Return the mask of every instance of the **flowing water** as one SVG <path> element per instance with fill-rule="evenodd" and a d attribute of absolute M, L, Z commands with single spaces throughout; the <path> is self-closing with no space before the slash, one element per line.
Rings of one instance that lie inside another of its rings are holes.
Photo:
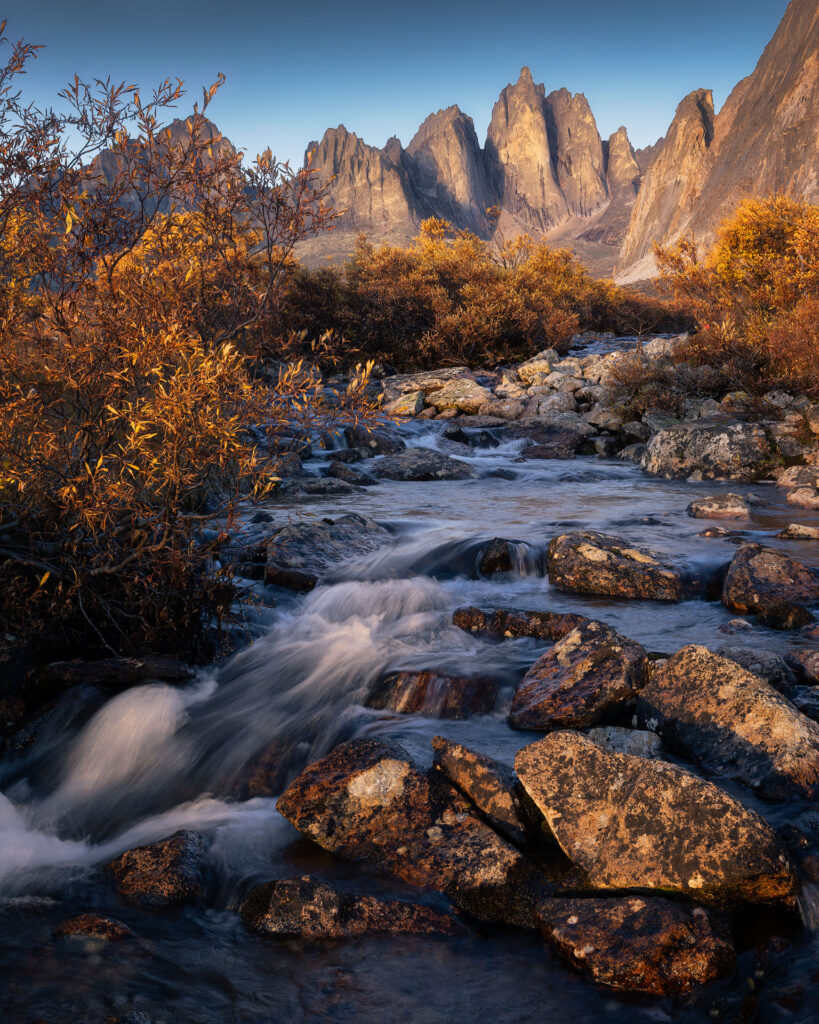
<path fill-rule="evenodd" d="M 559 1021 L 786 1020 L 804 1024 L 819 1017 L 817 892 L 807 886 L 801 902 L 807 929 L 795 936 L 793 952 L 770 975 L 752 977 L 752 952 L 743 952 L 733 977 L 687 999 L 673 1001 L 614 996 L 564 967 L 535 935 L 492 929 L 457 939 L 395 937 L 311 944 L 260 939 L 247 932 L 234 909 L 254 883 L 310 871 L 355 890 L 413 896 L 418 892 L 327 856 L 304 840 L 276 813 L 274 798 L 247 796 L 252 760 L 264 750 L 279 752 L 283 783 L 342 739 L 364 735 L 398 739 L 422 765 L 431 763 L 430 738 L 439 733 L 509 763 L 518 748 L 536 737 L 507 728 L 504 713 L 519 677 L 545 648 L 530 639 L 491 641 L 473 637 L 451 626 L 452 609 L 464 604 L 577 611 L 604 620 L 653 651 L 670 652 L 691 641 L 717 648 L 738 643 L 780 650 L 801 641 L 754 626 L 738 632 L 723 606 L 697 599 L 670 606 L 558 595 L 543 577 L 543 553 L 550 537 L 570 529 L 591 528 L 623 536 L 698 570 L 714 569 L 731 558 L 733 542 L 697 536 L 708 524 L 685 515 L 691 498 L 738 489 L 736 485 L 659 481 L 624 463 L 588 458 L 569 462 L 521 460 L 519 442 L 472 450 L 441 438 L 441 424 L 417 423 L 402 428 L 407 441 L 468 459 L 480 478 L 462 482 L 392 483 L 300 507 L 271 506 L 272 522 L 245 527 L 249 539 L 294 517 L 366 513 L 391 529 L 392 544 L 340 567 L 330 581 L 305 597 L 271 591 L 256 585 L 261 602 L 250 617 L 251 644 L 183 689 L 154 683 L 129 690 L 101 704 L 81 725 L 53 723 L 29 752 L 0 764 L 0 947 L 3 965 L 0 1017 L 5 1024 L 122 1021 L 185 1024 L 327 1021 L 372 1024 Z M 162 913 L 137 910 L 120 903 L 101 868 L 122 850 L 167 836 L 181 828 L 200 828 L 215 837 L 207 855 L 212 905 Z M 412 668 L 496 675 L 505 683 L 495 712 L 458 722 L 367 710 L 362 704 L 376 680 L 387 670 Z M 788 508 L 776 488 L 761 484 L 741 489 L 761 499 L 743 536 L 767 541 L 788 522 L 808 522 L 811 514 Z M 52 937 L 61 921 L 88 910 L 109 914 L 130 925 L 140 938 L 121 943 Z M 492 579 L 474 578 L 480 544 L 497 535 L 515 541 L 516 572 Z M 787 804 L 762 805 L 740 787 L 729 787 L 774 822 L 819 828 L 817 809 Z M 791 554 L 816 565 L 816 545 L 788 543 Z M 760 993 L 755 1017 L 747 1013 L 749 988 Z"/>

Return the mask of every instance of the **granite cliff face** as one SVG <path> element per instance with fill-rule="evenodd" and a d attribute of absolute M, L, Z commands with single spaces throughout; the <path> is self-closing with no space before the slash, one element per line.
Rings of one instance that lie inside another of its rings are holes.
<path fill-rule="evenodd" d="M 654 240 L 666 243 L 689 233 L 702 242 L 709 242 L 720 222 L 745 195 L 765 195 L 777 191 L 812 202 L 819 202 L 819 4 L 814 0 L 792 0 L 777 31 L 751 75 L 739 83 L 715 118 L 708 93 L 694 93 L 681 103 L 662 151 L 648 170 L 618 264 L 625 278 L 647 277 L 652 271 L 651 245 Z"/>
<path fill-rule="evenodd" d="M 342 126 L 328 131 L 320 143 L 313 143 L 313 166 L 322 182 L 335 178 L 330 194 L 343 214 L 330 242 L 338 256 L 350 250 L 355 233 L 363 230 L 377 240 L 408 241 L 426 216 L 441 216 L 488 239 L 497 225 L 486 213 L 488 207 L 500 208 L 499 227 L 506 236 L 523 230 L 574 249 L 595 273 L 610 274 L 616 266 L 621 280 L 636 280 L 653 275 L 652 242 L 668 242 L 689 232 L 702 241 L 710 240 L 719 221 L 746 195 L 776 191 L 819 202 L 819 5 L 816 0 L 794 0 L 752 75 L 740 82 L 717 115 L 709 89 L 699 89 L 683 99 L 665 137 L 652 146 L 634 151 L 624 126 L 603 142 L 586 97 L 561 89 L 548 94 L 524 67 L 517 82 L 506 85 L 494 107 L 485 144 L 482 149 L 471 119 L 453 105 L 426 119 L 406 149 L 394 138 L 382 149 L 370 146 Z M 311 243 L 315 255 L 327 255 L 325 239 Z"/>

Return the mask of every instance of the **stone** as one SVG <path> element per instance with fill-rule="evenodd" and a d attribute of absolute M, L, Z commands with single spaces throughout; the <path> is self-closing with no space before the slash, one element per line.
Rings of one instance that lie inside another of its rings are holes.
<path fill-rule="evenodd" d="M 771 827 L 759 816 L 717 786 L 667 762 L 607 752 L 580 733 L 559 730 L 519 750 L 514 766 L 521 784 L 537 806 L 564 852 L 587 875 L 589 886 L 601 890 L 638 889 L 683 894 L 699 900 L 749 900 L 755 902 L 793 902 L 796 881 L 788 857 Z"/>
<path fill-rule="evenodd" d="M 267 559 L 265 569 L 265 582 L 303 591 L 312 590 L 323 576 L 344 560 L 371 552 L 391 540 L 389 532 L 368 517 L 352 512 L 333 520 L 329 519 L 296 523 L 281 530 L 267 543 Z"/>
<path fill-rule="evenodd" d="M 637 721 L 657 732 L 670 750 L 675 751 L 703 766 L 737 780 L 771 798 L 802 797 L 815 800 L 819 794 L 819 727 L 798 713 L 791 702 L 760 677 L 705 648 L 692 645 L 683 648 L 653 671 L 637 700 Z"/>
<path fill-rule="evenodd" d="M 553 366 L 560 360 L 560 356 L 555 349 L 546 349 L 516 367 L 518 378 L 528 385 L 541 383 L 542 379 L 551 374 Z"/>
<path fill-rule="evenodd" d="M 408 446 L 395 430 L 387 430 L 364 426 L 346 426 L 344 430 L 344 436 L 350 448 L 363 448 L 370 456 L 385 455 L 390 455 L 404 450 Z"/>
<path fill-rule="evenodd" d="M 425 404 L 425 396 L 423 392 L 419 390 L 405 394 L 384 405 L 383 410 L 387 415 L 404 418 L 416 416 L 423 411 Z"/>
<path fill-rule="evenodd" d="M 477 414 L 482 407 L 492 400 L 492 393 L 474 380 L 465 378 L 448 382 L 441 388 L 431 392 L 427 397 L 427 401 L 439 411 L 454 410 L 458 412 Z"/>
<path fill-rule="evenodd" d="M 623 426 L 623 419 L 615 410 L 610 407 L 603 405 L 596 405 L 593 409 L 584 414 L 584 419 L 591 425 L 601 430 L 605 430 L 614 433 L 620 431 Z"/>
<path fill-rule="evenodd" d="M 442 891 L 459 907 L 481 919 L 531 927 L 534 923 L 534 907 L 540 895 L 546 895 L 538 874 L 524 856 L 473 813 L 467 801 L 448 785 L 439 772 L 423 773 L 412 765 L 405 750 L 397 744 L 359 738 L 342 744 L 325 757 L 307 767 L 289 786 L 277 802 L 277 810 L 298 830 L 325 849 L 349 860 L 363 861 L 410 884 Z"/>
<path fill-rule="evenodd" d="M 559 392 L 533 399 L 531 404 L 535 407 L 529 411 L 529 415 L 548 419 L 551 415 L 566 412 L 572 412 L 576 410 L 576 403 L 572 395 L 567 392 Z"/>
<path fill-rule="evenodd" d="M 471 802 L 494 829 L 513 842 L 520 844 L 524 841 L 526 830 L 525 818 L 521 805 L 516 776 L 512 770 L 489 757 L 443 737 L 435 736 L 432 741 L 434 756 L 434 767 Z"/>
<path fill-rule="evenodd" d="M 385 401 L 391 402 L 405 395 L 420 392 L 426 396 L 450 383 L 464 379 L 474 381 L 474 374 L 465 366 L 458 367 L 442 367 L 437 369 L 410 374 L 388 376 L 381 381 Z"/>
<path fill-rule="evenodd" d="M 387 456 L 373 466 L 373 470 L 379 478 L 401 481 L 467 480 L 476 478 L 476 472 L 465 462 L 428 449 L 410 448 L 393 456 Z"/>
<path fill-rule="evenodd" d="M 735 963 L 735 953 L 726 924 L 714 910 L 697 906 L 691 907 L 658 897 L 625 896 L 621 898 L 548 898 L 538 905 L 537 916 L 546 940 L 574 966 L 590 976 L 597 983 L 618 990 L 664 996 L 684 994 L 731 972 Z"/>
<path fill-rule="evenodd" d="M 465 718 L 475 714 L 486 714 L 494 709 L 500 688 L 496 680 L 480 676 L 468 677 L 439 673 L 435 671 L 403 671 L 387 674 L 379 683 L 376 689 L 367 702 L 368 707 L 405 714 L 416 713 L 432 718 L 455 719 Z"/>
<path fill-rule="evenodd" d="M 74 917 L 62 923 L 55 932 L 56 937 L 71 937 L 76 936 L 101 940 L 118 940 L 134 937 L 135 933 L 127 926 L 116 919 L 95 913 L 89 912 Z"/>
<path fill-rule="evenodd" d="M 814 527 L 801 524 L 789 524 L 786 528 L 777 535 L 777 538 L 791 540 L 819 540 L 819 527 Z"/>
<path fill-rule="evenodd" d="M 805 412 L 805 418 L 809 428 L 814 434 L 819 434 L 819 404 L 814 404 Z"/>
<path fill-rule="evenodd" d="M 579 728 L 592 725 L 623 710 L 634 698 L 646 681 L 648 664 L 645 650 L 637 643 L 621 636 L 603 623 L 592 621 L 576 629 L 561 639 L 528 670 L 514 696 L 508 720 L 511 726 L 518 729 Z"/>
<path fill-rule="evenodd" d="M 472 606 L 457 608 L 453 615 L 453 624 L 467 632 L 479 635 L 491 635 L 508 638 L 519 637 L 529 637 L 553 642 L 560 639 L 578 627 L 591 621 L 584 616 L 572 613 L 565 613 L 500 609 L 485 611 Z"/>
<path fill-rule="evenodd" d="M 382 933 L 453 935 L 465 930 L 453 917 L 422 905 L 401 900 L 387 900 L 369 895 L 338 891 L 323 880 L 310 876 L 273 880 L 255 887 L 242 902 L 239 911 L 247 927 L 258 934 L 283 937 L 298 937 L 308 939 L 343 939 Z"/>
<path fill-rule="evenodd" d="M 565 592 L 629 599 L 677 601 L 683 597 L 685 588 L 682 572 L 649 552 L 631 546 L 623 539 L 591 531 L 563 534 L 551 540 L 546 557 L 549 582 L 555 589 Z"/>
<path fill-rule="evenodd" d="M 344 462 L 334 460 L 329 463 L 327 471 L 327 476 L 339 479 L 356 486 L 371 486 L 376 482 L 371 476 L 355 468 Z"/>
<path fill-rule="evenodd" d="M 800 508 L 819 510 L 819 488 L 813 487 L 800 487 L 788 492 L 786 496 L 787 503 L 793 507 Z"/>
<path fill-rule="evenodd" d="M 786 655 L 787 665 L 796 672 L 805 683 L 811 686 L 819 686 L 819 648 L 799 648 L 790 650 Z"/>
<path fill-rule="evenodd" d="M 752 482 L 768 475 L 775 466 L 775 454 L 762 428 L 758 424 L 700 420 L 659 430 L 649 441 L 642 462 L 643 470 L 667 478 L 686 478 L 696 473 L 703 479 L 728 479 L 744 482 Z"/>
<path fill-rule="evenodd" d="M 732 660 L 751 673 L 763 679 L 776 689 L 787 694 L 796 681 L 794 674 L 784 658 L 774 652 L 764 648 L 738 645 L 722 646 L 717 653 L 721 656 Z"/>
<path fill-rule="evenodd" d="M 505 573 L 517 572 L 522 575 L 526 575 L 528 547 L 520 542 L 510 541 L 500 538 L 495 538 L 479 550 L 477 558 L 477 572 L 479 576 L 490 576 Z"/>
<path fill-rule="evenodd" d="M 167 839 L 127 851 L 106 866 L 116 882 L 117 891 L 128 903 L 147 908 L 159 908 L 194 903 L 205 897 L 205 888 L 202 869 L 205 846 L 204 836 L 199 832 L 179 831 Z"/>
<path fill-rule="evenodd" d="M 181 684 L 188 682 L 195 677 L 195 670 L 177 659 L 153 655 L 147 655 L 137 658 L 112 658 L 89 661 L 80 660 L 52 662 L 38 673 L 38 684 L 51 691 L 60 691 L 73 686 L 84 685 L 100 687 L 116 692 L 151 681 Z"/>
<path fill-rule="evenodd" d="M 320 478 L 312 476 L 304 476 L 287 481 L 277 487 L 277 494 L 286 497 L 325 497 L 341 495 L 350 495 L 356 493 L 358 488 L 344 480 L 333 478 Z"/>
<path fill-rule="evenodd" d="M 651 731 L 634 729 L 617 726 L 604 726 L 590 729 L 586 732 L 587 737 L 605 750 L 612 752 L 647 758 L 659 758 L 663 756 L 664 750 L 659 737 Z"/>
<path fill-rule="evenodd" d="M 489 401 L 479 409 L 479 415 L 484 416 L 496 417 L 505 420 L 515 420 L 524 415 L 526 407 L 523 401 L 511 397 L 501 400 L 497 400 Z"/>
<path fill-rule="evenodd" d="M 741 495 L 733 494 L 711 496 L 696 500 L 687 507 L 687 514 L 694 518 L 719 519 L 746 519 L 750 517 L 750 508 Z"/>
<path fill-rule="evenodd" d="M 772 626 L 778 618 L 785 622 L 789 616 L 781 614 L 782 609 L 795 606 L 802 609 L 819 601 L 819 578 L 809 568 L 778 550 L 751 543 L 740 546 L 731 562 L 723 584 L 722 602 L 730 611 L 741 614 L 758 614 L 781 610 L 771 621 Z M 794 628 L 807 623 L 803 621 L 796 624 Z"/>

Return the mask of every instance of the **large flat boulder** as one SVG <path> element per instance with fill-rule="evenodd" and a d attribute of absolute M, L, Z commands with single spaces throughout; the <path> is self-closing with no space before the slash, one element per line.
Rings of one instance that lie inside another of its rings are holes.
<path fill-rule="evenodd" d="M 342 939 L 380 933 L 425 934 L 455 934 L 464 929 L 453 917 L 419 904 L 401 900 L 387 900 L 369 895 L 338 891 L 322 880 L 311 876 L 279 879 L 254 887 L 238 910 L 249 929 L 261 935 L 315 939 Z"/>
<path fill-rule="evenodd" d="M 576 629 L 561 639 L 536 662 L 525 675 L 514 697 L 508 719 L 511 726 L 521 729 L 542 729 L 565 727 L 581 728 L 592 725 L 623 710 L 646 682 L 648 662 L 645 650 L 638 643 L 620 635 L 603 623 L 592 621 Z"/>
<path fill-rule="evenodd" d="M 734 613 L 762 615 L 768 625 L 784 628 L 798 628 L 811 619 L 806 607 L 819 602 L 819 577 L 809 568 L 778 550 L 751 543 L 744 545 L 738 549 L 729 567 L 723 584 L 722 603 Z"/>
<path fill-rule="evenodd" d="M 657 431 L 648 442 L 641 464 L 645 471 L 667 478 L 728 479 L 751 483 L 766 476 L 776 467 L 777 454 L 762 427 L 752 423 L 709 420 L 698 420 L 668 427 Z"/>
<path fill-rule="evenodd" d="M 351 557 L 371 552 L 390 541 L 391 534 L 369 517 L 350 512 L 334 520 L 306 521 L 288 526 L 278 532 L 266 545 L 267 559 L 265 569 L 265 582 L 303 591 L 312 590 L 324 575 L 341 562 Z"/>
<path fill-rule="evenodd" d="M 591 887 L 603 890 L 636 889 L 681 893 L 698 899 L 734 899 L 758 902 L 792 902 L 795 886 L 792 866 L 774 831 L 762 818 L 715 785 L 667 762 L 608 752 L 578 732 L 554 732 L 518 751 L 514 768 L 523 787 L 539 809 L 564 852 L 587 876 Z"/>
<path fill-rule="evenodd" d="M 473 606 L 457 608 L 453 615 L 453 624 L 464 631 L 477 635 L 495 636 L 508 638 L 527 637 L 550 641 L 556 641 L 590 620 L 584 616 L 573 613 L 560 613 L 548 611 L 521 611 L 509 609 L 482 610 Z"/>
<path fill-rule="evenodd" d="M 399 375 L 388 377 L 381 382 L 386 402 L 394 401 L 404 395 L 419 392 L 426 396 L 454 382 L 463 381 L 475 381 L 475 377 L 468 368 L 463 366 L 443 368 L 411 374 Z"/>
<path fill-rule="evenodd" d="M 492 393 L 473 379 L 465 378 L 460 378 L 449 382 L 428 394 L 427 401 L 439 411 L 452 410 L 468 414 L 477 414 L 483 406 L 492 401 Z"/>
<path fill-rule="evenodd" d="M 538 875 L 526 859 L 474 813 L 468 802 L 450 787 L 438 771 L 426 773 L 417 769 L 399 744 L 362 739 L 345 742 L 321 760 L 307 767 L 280 797 L 276 808 L 294 827 L 324 848 L 350 860 L 364 861 L 411 884 L 444 892 L 457 905 L 484 919 L 525 926 L 534 926 L 534 910 L 540 890 Z"/>
<path fill-rule="evenodd" d="M 690 503 L 687 509 L 688 515 L 694 518 L 717 519 L 748 519 L 751 513 L 747 502 L 740 494 L 730 494 L 716 495 L 698 499 Z"/>
<path fill-rule="evenodd" d="M 385 457 L 373 466 L 373 471 L 379 478 L 400 481 L 466 480 L 475 478 L 477 475 L 467 462 L 427 449 L 409 448 L 399 453 Z"/>
<path fill-rule="evenodd" d="M 656 668 L 638 697 L 637 719 L 658 733 L 666 746 L 700 764 L 742 782 L 769 797 L 800 796 L 815 800 L 819 794 L 819 725 L 802 715 L 788 699 L 763 679 L 726 657 L 720 656 L 701 646 L 687 646 Z"/>
<path fill-rule="evenodd" d="M 665 996 L 684 994 L 730 972 L 735 964 L 735 953 L 726 925 L 712 908 L 691 907 L 662 898 L 630 896 L 621 898 L 548 898 L 538 906 L 537 913 L 544 936 L 571 964 L 589 975 L 598 983 L 619 990 Z"/>
<path fill-rule="evenodd" d="M 632 546 L 621 538 L 591 531 L 564 534 L 552 539 L 547 549 L 547 571 L 550 584 L 559 591 L 627 599 L 642 599 L 668 601 L 678 601 L 684 596 L 685 584 L 682 571 L 649 552 Z"/>

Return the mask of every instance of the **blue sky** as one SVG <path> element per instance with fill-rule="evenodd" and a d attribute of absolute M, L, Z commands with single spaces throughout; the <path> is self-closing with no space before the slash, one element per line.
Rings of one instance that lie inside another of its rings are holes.
<path fill-rule="evenodd" d="M 527 64 L 548 91 L 564 86 L 587 95 L 604 138 L 625 123 L 636 147 L 652 143 L 665 131 L 681 97 L 697 87 L 713 87 L 718 108 L 739 79 L 750 73 L 787 7 L 786 0 L 540 0 L 417 0 L 412 4 L 350 0 L 345 3 L 212 0 L 141 0 L 131 5 L 103 0 L 8 0 L 3 6 L 10 36 L 46 45 L 24 85 L 30 98 L 48 102 L 72 76 L 123 78 L 147 87 L 167 75 L 184 77 L 193 94 L 223 71 L 228 80 L 210 110 L 223 133 L 253 155 L 268 144 L 279 157 L 301 162 L 305 145 L 339 122 L 379 147 L 394 133 L 406 144 L 427 114 L 455 102 L 473 118 L 482 143 L 498 92 Z"/>

